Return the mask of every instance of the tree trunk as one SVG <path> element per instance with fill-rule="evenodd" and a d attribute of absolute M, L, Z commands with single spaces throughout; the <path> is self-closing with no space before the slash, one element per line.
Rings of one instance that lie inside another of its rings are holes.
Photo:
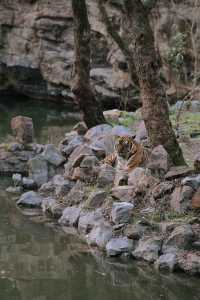
<path fill-rule="evenodd" d="M 91 35 L 90 30 L 90 25 L 88 20 L 87 9 L 86 5 L 85 0 L 72 0 L 72 6 L 74 17 L 74 29 L 75 51 L 75 77 L 72 89 L 80 108 L 83 112 L 84 122 L 85 120 L 86 125 L 90 128 L 99 124 L 106 123 L 101 106 L 95 96 L 95 93 L 92 88 L 90 84 L 90 58 L 91 54 L 90 45 L 90 39 Z"/>
<path fill-rule="evenodd" d="M 155 50 L 154 43 L 154 37 L 149 23 L 147 11 L 140 0 L 124 0 L 123 3 L 122 15 L 123 22 L 122 26 L 123 28 L 123 35 L 125 39 L 125 50 L 128 44 L 128 56 L 126 55 L 127 60 L 129 61 L 131 52 L 132 62 L 138 78 L 142 103 L 142 112 L 144 120 L 152 146 L 163 145 L 166 150 L 169 154 L 172 160 L 175 165 L 181 165 L 185 164 L 182 151 L 176 139 L 169 117 L 169 111 L 164 87 L 161 82 L 159 73 L 161 61 Z M 121 49 L 125 55 L 126 53 Z"/>

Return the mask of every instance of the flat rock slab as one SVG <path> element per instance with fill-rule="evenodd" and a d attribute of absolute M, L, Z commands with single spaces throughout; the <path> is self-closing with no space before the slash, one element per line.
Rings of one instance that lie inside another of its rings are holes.
<path fill-rule="evenodd" d="M 132 249 L 133 251 L 134 245 L 133 240 L 131 240 L 126 237 L 120 237 L 118 238 L 113 238 L 107 243 L 106 247 L 106 251 L 107 255 L 112 257 L 113 256 L 117 256 L 123 253 L 131 253 Z"/>
<path fill-rule="evenodd" d="M 19 205 L 30 207 L 40 207 L 42 203 L 42 198 L 38 193 L 31 191 L 29 192 L 27 192 L 23 194 L 17 202 L 18 206 Z"/>

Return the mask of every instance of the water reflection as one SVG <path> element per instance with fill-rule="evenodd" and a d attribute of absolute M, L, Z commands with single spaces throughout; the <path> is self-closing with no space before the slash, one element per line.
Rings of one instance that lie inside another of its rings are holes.
<path fill-rule="evenodd" d="M 114 260 L 103 257 L 94 251 L 92 255 L 88 252 L 87 245 L 80 239 L 74 235 L 70 234 L 67 235 L 59 230 L 54 230 L 41 224 L 31 222 L 28 217 L 23 216 L 21 212 L 15 207 L 15 203 L 3 192 L 3 188 L 9 183 L 0 179 L 0 204 L 1 208 L 0 213 L 0 300 L 56 300 L 91 300 L 112 300 L 142 300 L 146 299 L 153 300 L 157 299 L 174 300 L 195 300 L 199 299 L 200 287 L 198 278 L 189 278 L 184 275 L 180 275 L 156 274 L 152 268 L 139 263 L 128 262 L 123 260 Z"/>
<path fill-rule="evenodd" d="M 68 112 L 67 108 L 63 105 L 57 105 L 53 103 L 45 102 L 35 101 L 25 98 L 17 98 L 13 102 L 13 98 L 1 96 L 0 103 L 0 117 L 1 121 L 0 132 L 0 143 L 6 141 L 8 142 L 12 140 L 10 126 L 10 121 L 12 117 L 19 115 L 23 115 L 28 116 L 33 118 L 35 131 L 35 135 L 38 142 L 43 143 L 53 143 L 57 144 L 64 135 L 64 134 L 70 130 L 76 122 L 80 119 L 80 115 Z"/>

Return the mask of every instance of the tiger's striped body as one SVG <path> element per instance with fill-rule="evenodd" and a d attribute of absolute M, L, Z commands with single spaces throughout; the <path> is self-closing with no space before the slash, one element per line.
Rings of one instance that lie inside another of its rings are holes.
<path fill-rule="evenodd" d="M 124 170 L 128 172 L 130 172 L 137 167 L 142 166 L 147 162 L 148 157 L 148 153 L 147 151 L 142 144 L 137 143 L 134 139 L 134 137 L 128 136 L 125 136 L 121 137 L 117 137 L 117 139 L 115 143 L 115 151 L 111 154 L 106 157 L 103 161 L 103 163 L 108 164 L 114 167 L 118 170 Z"/>

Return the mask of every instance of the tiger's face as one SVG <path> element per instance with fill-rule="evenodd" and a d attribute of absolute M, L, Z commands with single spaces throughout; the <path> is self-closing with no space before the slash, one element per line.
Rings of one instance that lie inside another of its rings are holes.
<path fill-rule="evenodd" d="M 117 137 L 116 140 L 115 145 L 115 149 L 120 157 L 124 158 L 124 159 L 128 160 L 130 156 L 135 154 L 137 152 L 138 146 L 137 142 L 133 139 L 136 137 L 129 136 L 125 136 L 123 137 Z"/>

